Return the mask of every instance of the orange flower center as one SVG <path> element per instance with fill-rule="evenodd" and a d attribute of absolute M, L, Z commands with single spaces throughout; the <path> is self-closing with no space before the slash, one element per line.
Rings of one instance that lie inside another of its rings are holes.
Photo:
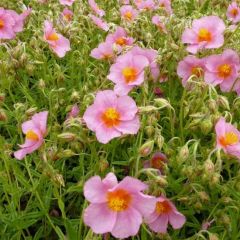
<path fill-rule="evenodd" d="M 237 134 L 233 132 L 228 132 L 224 135 L 226 136 L 219 137 L 221 138 L 219 140 L 221 145 L 226 146 L 235 144 L 239 142 L 239 139 Z"/>
<path fill-rule="evenodd" d="M 194 75 L 198 77 L 198 78 L 202 76 L 203 70 L 201 67 L 193 67 L 191 71 L 192 75 Z"/>
<path fill-rule="evenodd" d="M 230 76 L 232 71 L 232 67 L 228 64 L 223 64 L 219 66 L 218 69 L 218 73 L 219 77 L 224 78 L 226 78 Z"/>
<path fill-rule="evenodd" d="M 0 19 L 0 29 L 4 27 L 4 21 Z"/>
<path fill-rule="evenodd" d="M 60 40 L 59 39 L 59 37 L 57 33 L 54 33 L 50 34 L 48 37 L 47 35 L 47 40 L 54 41 Z"/>
<path fill-rule="evenodd" d="M 64 16 L 65 20 L 70 21 L 72 20 L 72 15 L 70 14 L 65 14 Z"/>
<path fill-rule="evenodd" d="M 125 13 L 124 16 L 127 20 L 132 20 L 133 14 L 132 16 L 132 12 L 129 11 Z"/>
<path fill-rule="evenodd" d="M 110 59 L 114 56 L 112 54 L 103 54 L 103 59 Z"/>
<path fill-rule="evenodd" d="M 202 28 L 199 30 L 198 37 L 198 42 L 207 41 L 205 42 L 210 42 L 212 40 L 212 36 L 210 32 L 209 33 L 208 29 L 204 28 Z"/>
<path fill-rule="evenodd" d="M 126 43 L 127 43 L 125 38 L 121 37 L 119 38 L 117 38 L 115 42 L 117 44 L 121 46 L 126 45 Z"/>
<path fill-rule="evenodd" d="M 236 17 L 238 13 L 238 9 L 235 8 L 231 10 L 231 14 L 235 17 Z"/>
<path fill-rule="evenodd" d="M 166 201 L 160 202 L 160 201 L 156 203 L 156 207 L 155 209 L 156 213 L 160 215 L 161 214 L 169 213 L 170 212 L 172 208 L 168 201 Z"/>
<path fill-rule="evenodd" d="M 136 80 L 137 74 L 137 70 L 135 68 L 129 67 L 127 67 L 123 69 L 122 72 L 123 75 L 125 79 L 126 83 L 134 82 Z"/>
<path fill-rule="evenodd" d="M 156 169 L 161 169 L 164 165 L 164 159 L 162 157 L 158 156 L 159 157 L 153 157 L 150 162 L 151 162 L 151 166 Z"/>
<path fill-rule="evenodd" d="M 102 115 L 102 119 L 104 123 L 107 127 L 112 127 L 118 125 L 120 121 L 120 115 L 116 109 L 111 107 L 107 109 Z"/>
<path fill-rule="evenodd" d="M 26 133 L 26 137 L 28 140 L 37 141 L 39 140 L 39 138 L 38 136 L 34 131 L 30 130 Z"/>
<path fill-rule="evenodd" d="M 122 189 L 119 189 L 112 192 L 107 193 L 107 204 L 110 210 L 111 209 L 112 211 L 119 212 L 123 211 L 127 209 L 128 209 L 129 206 L 131 202 L 132 198 L 131 196 L 126 190 Z"/>

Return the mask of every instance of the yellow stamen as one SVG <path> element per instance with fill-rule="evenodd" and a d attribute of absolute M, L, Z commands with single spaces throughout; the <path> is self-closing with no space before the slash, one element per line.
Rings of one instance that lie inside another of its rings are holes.
<path fill-rule="evenodd" d="M 111 127 L 116 126 L 119 124 L 120 120 L 120 115 L 118 111 L 114 108 L 111 108 L 111 107 L 107 109 L 102 115 L 102 119 L 104 123 L 107 127 Z"/>
<path fill-rule="evenodd" d="M 156 213 L 160 215 L 161 214 L 167 213 L 171 211 L 172 208 L 171 207 L 168 201 L 166 201 L 160 202 L 160 201 L 156 203 L 156 207 L 155 209 Z"/>
<path fill-rule="evenodd" d="M 239 139 L 237 134 L 233 132 L 228 132 L 224 135 L 226 136 L 219 137 L 221 138 L 219 140 L 221 145 L 226 146 L 235 144 L 239 142 Z"/>
<path fill-rule="evenodd" d="M 231 65 L 227 64 L 223 64 L 219 66 L 218 69 L 218 73 L 219 77 L 224 78 L 226 78 L 230 76 L 232 72 L 232 68 Z"/>
<path fill-rule="evenodd" d="M 124 16 L 127 20 L 132 20 L 133 14 L 132 16 L 132 12 L 129 11 L 125 13 Z"/>
<path fill-rule="evenodd" d="M 4 27 L 4 21 L 0 19 L 0 29 Z"/>
<path fill-rule="evenodd" d="M 129 67 L 127 67 L 123 69 L 122 72 L 123 75 L 125 79 L 126 83 L 134 82 L 136 80 L 137 76 L 137 72 L 135 68 Z"/>
<path fill-rule="evenodd" d="M 54 33 L 50 34 L 48 37 L 47 35 L 47 40 L 54 41 L 60 40 L 59 39 L 59 37 L 57 33 Z"/>
<path fill-rule="evenodd" d="M 121 212 L 122 211 L 127 210 L 131 202 L 132 198 L 131 196 L 126 190 L 122 189 L 118 189 L 113 192 L 109 192 L 107 195 L 107 204 L 110 210 L 117 212 Z"/>
<path fill-rule="evenodd" d="M 199 30 L 198 37 L 198 42 L 207 41 L 205 42 L 210 42 L 212 40 L 212 36 L 208 29 L 204 28 L 202 28 Z"/>
<path fill-rule="evenodd" d="M 38 135 L 34 132 L 34 131 L 30 130 L 26 133 L 26 138 L 33 141 L 38 141 L 39 139 Z"/>

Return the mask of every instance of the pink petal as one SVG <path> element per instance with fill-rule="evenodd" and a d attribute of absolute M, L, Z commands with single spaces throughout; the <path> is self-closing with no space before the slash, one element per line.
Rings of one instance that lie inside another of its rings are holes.
<path fill-rule="evenodd" d="M 186 217 L 182 214 L 177 211 L 173 211 L 175 212 L 171 212 L 169 215 L 169 221 L 172 226 L 174 229 L 178 229 L 182 227 L 185 223 L 186 221 Z"/>
<path fill-rule="evenodd" d="M 142 217 L 140 213 L 136 210 L 133 208 L 129 208 L 128 210 L 120 212 L 117 214 L 117 218 L 114 227 L 111 232 L 112 235 L 117 238 L 128 238 L 128 237 L 136 235 L 138 233 L 140 226 L 142 222 Z"/>
<path fill-rule="evenodd" d="M 106 185 L 104 185 L 100 177 L 99 176 L 96 176 L 92 177 L 85 183 L 84 188 L 84 195 L 87 200 L 92 203 L 102 203 L 107 201 L 106 197 L 107 193 L 107 189 Z"/>
<path fill-rule="evenodd" d="M 111 232 L 115 224 L 117 216 L 117 212 L 111 211 L 110 211 L 105 203 L 100 203 L 102 204 L 91 204 L 85 209 L 83 219 L 84 217 L 84 223 L 92 229 L 94 233 L 99 234 L 108 233 L 106 232 Z"/>

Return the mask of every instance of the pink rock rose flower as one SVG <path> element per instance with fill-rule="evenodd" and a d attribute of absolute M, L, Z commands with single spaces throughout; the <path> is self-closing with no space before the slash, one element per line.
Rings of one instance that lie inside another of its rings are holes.
<path fill-rule="evenodd" d="M 75 0 L 60 0 L 60 4 L 63 5 L 72 6 L 72 4 L 73 4 Z"/>
<path fill-rule="evenodd" d="M 43 143 L 44 141 L 44 136 L 46 135 L 47 131 L 46 124 L 47 126 L 47 119 L 48 113 L 49 112 L 45 111 L 44 112 L 40 112 L 33 115 L 31 120 L 27 121 L 22 124 L 22 130 L 26 137 L 25 143 L 21 145 L 19 145 L 21 149 L 15 152 L 14 153 L 14 157 L 19 160 L 22 160 L 26 155 L 31 153 L 38 149 Z"/>
<path fill-rule="evenodd" d="M 238 54 L 234 51 L 230 49 L 226 49 L 222 54 L 209 56 L 206 60 L 206 69 L 204 77 L 206 82 L 215 86 L 219 84 L 222 91 L 226 92 L 231 90 L 232 88 L 236 89 L 240 87 L 240 83 L 235 83 L 236 80 L 239 75 L 238 73 L 240 66 L 240 62 Z"/>
<path fill-rule="evenodd" d="M 109 29 L 109 27 L 107 23 L 103 20 L 102 19 L 95 16 L 91 14 L 89 14 L 89 16 L 92 20 L 95 25 L 99 28 L 105 31 L 108 31 Z"/>
<path fill-rule="evenodd" d="M 105 15 L 105 11 L 99 8 L 99 7 L 95 1 L 96 0 L 88 0 L 89 5 L 94 13 L 95 13 L 101 17 Z"/>
<path fill-rule="evenodd" d="M 166 233 L 167 231 L 168 223 L 170 223 L 174 229 L 179 229 L 183 226 L 186 221 L 186 219 L 184 215 L 179 212 L 171 201 L 165 197 L 161 196 L 157 199 L 156 207 L 155 205 L 155 210 L 146 218 L 146 222 L 152 231 L 160 233 Z"/>
<path fill-rule="evenodd" d="M 69 40 L 60 34 L 56 33 L 56 32 L 51 22 L 46 20 L 44 23 L 44 40 L 48 43 L 50 47 L 57 55 L 57 56 L 61 58 L 65 56 L 66 52 L 70 51 L 70 44 Z"/>
<path fill-rule="evenodd" d="M 226 14 L 229 20 L 236 24 L 236 23 L 240 22 L 240 8 L 236 2 L 232 2 L 229 6 L 227 10 L 227 14 Z"/>
<path fill-rule="evenodd" d="M 182 38 L 182 42 L 188 44 L 187 51 L 194 54 L 199 50 L 204 48 L 208 49 L 212 49 L 221 47 L 222 46 L 224 42 L 224 38 L 223 34 L 225 30 L 225 25 L 223 21 L 217 16 L 206 16 L 199 19 L 194 20 L 192 24 L 192 28 L 187 28 L 183 33 Z"/>
<path fill-rule="evenodd" d="M 94 103 L 88 107 L 84 114 L 83 118 L 86 123 L 88 128 L 93 131 L 96 132 L 96 136 L 99 142 L 106 144 L 113 138 L 119 137 L 124 134 L 135 134 L 138 132 L 140 125 L 139 118 L 137 114 L 138 110 L 135 101 L 131 97 L 127 96 L 123 96 L 119 97 L 111 90 L 106 90 L 104 91 L 99 91 L 96 96 Z"/>
<path fill-rule="evenodd" d="M 224 152 L 228 154 L 237 157 L 239 160 L 240 158 L 240 133 L 234 126 L 229 123 L 226 122 L 224 118 L 221 117 L 218 121 L 215 126 L 216 135 L 217 139 L 217 148 L 219 149 L 223 149 Z"/>
<path fill-rule="evenodd" d="M 156 199 L 152 197 L 144 194 L 141 192 L 147 189 L 147 185 L 137 179 L 127 176 L 119 184 L 116 177 L 113 173 L 109 173 L 103 180 L 98 176 L 94 176 L 87 181 L 84 186 L 84 197 L 91 203 L 84 212 L 84 221 L 86 225 L 90 227 L 94 233 L 101 234 L 109 232 L 116 238 L 121 238 L 121 239 L 136 235 L 138 232 L 144 216 L 146 216 L 154 210 Z"/>
<path fill-rule="evenodd" d="M 103 60 L 108 60 L 112 59 L 115 55 L 114 53 L 112 44 L 108 42 L 103 42 L 105 43 L 100 43 L 98 47 L 93 49 L 91 52 L 90 56 L 96 59 Z"/>
<path fill-rule="evenodd" d="M 177 73 L 180 78 L 182 78 L 182 82 L 183 86 L 186 86 L 187 82 L 188 79 L 193 75 L 194 75 L 199 78 L 202 77 L 203 77 L 205 70 L 205 64 L 206 58 L 200 59 L 192 55 L 190 55 L 186 57 L 183 60 L 179 62 L 177 69 Z"/>
<path fill-rule="evenodd" d="M 134 20 L 138 15 L 138 11 L 135 9 L 130 5 L 125 5 L 120 8 L 121 17 L 125 20 L 130 22 Z"/>
<path fill-rule="evenodd" d="M 139 54 L 135 54 L 131 52 L 129 52 L 117 58 L 115 63 L 111 66 L 109 75 L 106 77 L 110 80 L 116 84 L 114 88 L 115 93 L 119 95 L 127 95 L 134 87 L 142 84 L 144 80 L 145 71 L 144 71 L 147 66 L 149 66 L 149 60 L 144 56 Z"/>

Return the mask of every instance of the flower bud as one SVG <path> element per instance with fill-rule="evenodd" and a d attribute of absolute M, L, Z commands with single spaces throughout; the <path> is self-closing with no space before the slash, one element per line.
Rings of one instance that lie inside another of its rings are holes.
<path fill-rule="evenodd" d="M 215 111 L 216 113 L 217 108 L 217 104 L 215 100 L 214 99 L 210 99 L 208 102 L 208 107 L 210 111 L 214 113 Z"/>
<path fill-rule="evenodd" d="M 200 201 L 208 202 L 210 200 L 209 196 L 206 192 L 202 191 L 200 192 L 198 192 L 199 198 L 202 200 Z"/>
<path fill-rule="evenodd" d="M 100 159 L 99 164 L 99 166 L 100 172 L 104 172 L 109 168 L 109 164 L 107 160 L 105 159 Z"/>
<path fill-rule="evenodd" d="M 215 234 L 209 232 L 209 240 L 219 240 L 218 236 Z"/>
<path fill-rule="evenodd" d="M 59 157 L 68 158 L 69 158 L 76 155 L 77 154 L 72 151 L 73 150 L 68 149 L 67 149 L 63 150 L 63 151 L 59 153 Z"/>
<path fill-rule="evenodd" d="M 26 110 L 26 115 L 29 117 L 35 114 L 37 110 L 37 107 L 33 107 Z"/>
<path fill-rule="evenodd" d="M 206 135 L 211 132 L 213 126 L 212 122 L 208 119 L 204 120 L 200 123 L 201 132 L 202 131 L 204 135 Z"/>
<path fill-rule="evenodd" d="M 152 126 L 146 126 L 145 129 L 145 131 L 148 137 L 154 136 L 153 135 L 155 131 L 155 128 Z"/>
<path fill-rule="evenodd" d="M 4 93 L 0 93 L 0 104 L 4 102 L 5 100 L 5 94 Z"/>
<path fill-rule="evenodd" d="M 151 112 L 156 111 L 159 109 L 153 106 L 148 105 L 150 106 L 139 107 L 139 113 L 147 113 Z"/>
<path fill-rule="evenodd" d="M 71 100 L 74 101 L 78 101 L 80 99 L 80 95 L 79 92 L 75 91 L 73 91 L 71 95 Z"/>
<path fill-rule="evenodd" d="M 208 174 L 213 174 L 215 170 L 215 166 L 211 160 L 209 159 L 207 159 L 204 164 L 204 169 L 207 175 Z"/>
<path fill-rule="evenodd" d="M 69 132 L 67 132 L 57 135 L 58 138 L 67 142 L 70 142 L 76 140 L 77 136 L 73 133 Z"/>
<path fill-rule="evenodd" d="M 47 86 L 46 85 L 43 79 L 40 79 L 38 83 L 38 87 L 41 89 L 43 89 Z"/>
<path fill-rule="evenodd" d="M 150 141 L 148 141 L 142 145 L 139 149 L 139 155 L 140 153 L 141 157 L 145 157 L 149 155 L 149 153 L 150 155 L 152 151 L 154 146 L 154 141 L 152 140 Z"/>
<path fill-rule="evenodd" d="M 156 143 L 158 147 L 159 150 L 161 150 L 163 146 L 164 142 L 164 137 L 162 135 L 158 135 L 156 138 Z"/>
<path fill-rule="evenodd" d="M 189 150 L 187 145 L 185 145 L 180 149 L 179 154 L 179 158 L 182 160 L 186 160 L 189 156 Z"/>
<path fill-rule="evenodd" d="M 3 122 L 7 121 L 7 119 L 8 119 L 6 114 L 4 110 L 2 109 L 0 109 L 0 121 L 4 121 Z"/>
<path fill-rule="evenodd" d="M 221 107 L 225 110 L 230 110 L 230 108 L 228 100 L 225 96 L 218 96 L 217 102 L 219 105 Z"/>

